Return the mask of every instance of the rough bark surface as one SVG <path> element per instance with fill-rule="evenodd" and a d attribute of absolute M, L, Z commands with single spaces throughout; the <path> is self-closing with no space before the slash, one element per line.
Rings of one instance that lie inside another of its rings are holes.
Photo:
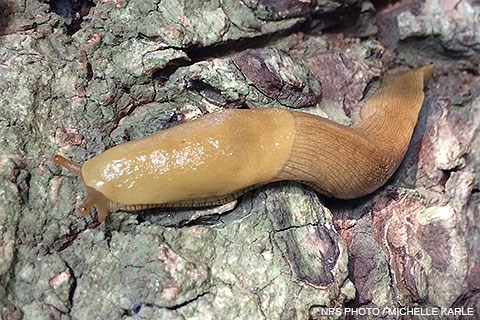
<path fill-rule="evenodd" d="M 390 2 L 270 0 L 148 1 L 137 0 L 77 1 L 4 0 L 0 2 L 0 182 L 0 317 L 6 319 L 336 319 L 342 316 L 321 317 L 321 307 L 473 307 L 480 318 L 480 252 L 478 248 L 480 208 L 480 6 L 477 0 Z M 389 68 L 421 66 L 430 63 L 437 65 L 406 159 L 392 179 L 374 194 L 351 202 L 322 198 L 304 185 L 286 182 L 270 184 L 245 195 L 234 205 L 202 210 L 153 210 L 140 214 L 119 212 L 110 216 L 105 224 L 98 224 L 94 214 L 81 219 L 75 211 L 82 198 L 80 181 L 52 164 L 52 155 L 59 152 L 81 162 L 115 145 L 138 138 L 220 108 L 288 107 L 302 109 L 348 125 L 369 85 Z"/>

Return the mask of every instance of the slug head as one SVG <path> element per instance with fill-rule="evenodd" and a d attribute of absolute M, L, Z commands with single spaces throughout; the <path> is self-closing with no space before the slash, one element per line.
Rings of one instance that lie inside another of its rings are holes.
<path fill-rule="evenodd" d="M 82 182 L 84 186 L 84 201 L 78 209 L 81 216 L 86 216 L 94 206 L 97 210 L 98 214 L 98 219 L 100 222 L 104 222 L 107 215 L 111 212 L 115 211 L 116 204 L 108 199 L 100 192 L 91 187 L 85 185 L 82 175 L 82 164 L 78 163 L 72 161 L 67 159 L 60 155 L 55 155 L 53 158 L 53 162 L 55 165 L 63 167 L 78 177 Z"/>

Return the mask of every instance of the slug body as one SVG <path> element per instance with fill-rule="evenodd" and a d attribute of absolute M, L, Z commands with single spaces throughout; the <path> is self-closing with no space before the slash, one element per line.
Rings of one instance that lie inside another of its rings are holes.
<path fill-rule="evenodd" d="M 220 111 L 157 133 L 150 136 L 114 147 L 82 164 L 75 163 L 58 155 L 54 156 L 54 162 L 68 169 L 80 177 L 86 189 L 85 200 L 80 209 L 83 215 L 87 214 L 93 205 L 97 208 L 100 221 L 104 221 L 108 213 L 120 210 L 134 210 L 162 206 L 203 206 L 220 204 L 231 200 L 256 185 L 283 180 L 294 180 L 301 181 L 315 188 L 320 193 L 343 199 L 359 197 L 370 193 L 382 186 L 391 176 L 401 163 L 410 141 L 424 97 L 423 88 L 433 73 L 433 65 L 422 68 L 387 76 L 377 91 L 368 99 L 351 127 L 341 125 L 324 118 L 302 112 L 279 109 L 233 110 Z"/>

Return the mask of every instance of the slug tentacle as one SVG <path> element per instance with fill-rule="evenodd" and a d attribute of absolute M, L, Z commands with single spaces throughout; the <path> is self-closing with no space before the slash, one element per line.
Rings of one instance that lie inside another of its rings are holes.
<path fill-rule="evenodd" d="M 89 214 L 89 213 L 93 206 L 97 209 L 98 219 L 100 222 L 104 222 L 107 216 L 111 212 L 118 211 L 118 204 L 110 200 L 106 197 L 100 192 L 90 187 L 85 186 L 85 191 L 84 202 L 80 205 L 79 210 L 81 216 L 85 216 Z"/>
<path fill-rule="evenodd" d="M 54 155 L 53 159 L 53 163 L 58 166 L 62 166 L 63 167 L 75 175 L 81 177 L 81 173 L 82 165 L 79 163 L 77 163 L 63 157 L 63 156 L 56 154 L 58 155 Z"/>
<path fill-rule="evenodd" d="M 94 205 L 97 209 L 99 220 L 104 221 L 108 213 L 120 210 L 137 210 L 156 207 L 186 206 L 190 207 L 219 205 L 233 200 L 256 186 L 279 180 L 297 180 L 313 187 L 317 191 L 326 195 L 346 199 L 363 196 L 372 192 L 384 184 L 400 165 L 410 141 L 424 97 L 423 87 L 433 75 L 433 65 L 422 68 L 386 76 L 374 94 L 368 96 L 351 127 L 344 126 L 324 118 L 302 112 L 281 109 L 227 110 L 210 114 L 193 121 L 164 130 L 150 136 L 114 147 L 82 164 L 73 162 L 58 155 L 54 157 L 54 163 L 63 167 L 80 177 L 85 187 L 85 201 L 79 208 L 81 215 L 86 215 Z"/>

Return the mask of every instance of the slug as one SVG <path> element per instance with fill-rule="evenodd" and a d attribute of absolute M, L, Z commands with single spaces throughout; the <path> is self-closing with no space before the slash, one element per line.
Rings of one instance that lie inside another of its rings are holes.
<path fill-rule="evenodd" d="M 116 146 L 82 164 L 73 162 L 59 155 L 54 156 L 54 163 L 67 169 L 80 178 L 85 188 L 85 199 L 79 210 L 82 216 L 88 214 L 92 207 L 96 207 L 99 221 L 103 222 L 108 214 L 119 210 L 132 211 L 161 206 L 207 206 L 221 204 L 234 199 L 255 186 L 281 180 L 294 180 L 303 182 L 322 194 L 342 199 L 361 197 L 375 191 L 387 181 L 399 166 L 407 150 L 424 98 L 423 89 L 433 73 L 433 65 L 421 68 L 386 76 L 374 94 L 364 102 L 351 127 L 342 125 L 321 117 L 298 111 L 280 109 L 226 110 L 206 115 L 198 119 L 159 132 L 141 139 Z"/>

